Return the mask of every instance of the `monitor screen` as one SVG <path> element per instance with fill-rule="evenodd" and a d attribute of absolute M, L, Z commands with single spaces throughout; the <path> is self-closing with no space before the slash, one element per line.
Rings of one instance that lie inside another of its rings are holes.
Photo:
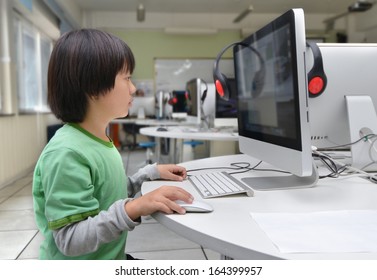
<path fill-rule="evenodd" d="M 187 101 L 188 97 L 186 91 L 180 91 L 174 90 L 172 93 L 173 102 L 172 103 L 172 112 L 175 113 L 187 113 L 188 107 L 188 103 Z"/>
<path fill-rule="evenodd" d="M 303 9 L 292 9 L 271 22 L 244 40 L 241 44 L 234 47 L 235 74 L 238 96 L 238 122 L 240 151 L 253 157 L 271 164 L 275 167 L 290 172 L 293 176 L 284 176 L 280 178 L 287 178 L 287 185 L 279 178 L 274 182 L 268 178 L 259 181 L 260 187 L 255 184 L 256 180 L 250 181 L 248 177 L 245 181 L 254 188 L 264 189 L 266 184 L 266 189 L 277 188 L 298 187 L 316 184 L 317 174 L 313 174 L 313 161 L 311 153 L 310 130 L 308 119 L 307 82 L 305 64 L 305 25 Z M 264 68 L 263 82 L 257 80 L 258 72 Z"/>
<path fill-rule="evenodd" d="M 186 83 L 186 90 L 188 98 L 188 103 L 187 110 L 188 120 L 192 120 L 200 125 L 201 121 L 201 106 L 200 101 L 201 103 L 202 85 L 201 81 L 198 77 L 194 79 L 190 80 Z"/>

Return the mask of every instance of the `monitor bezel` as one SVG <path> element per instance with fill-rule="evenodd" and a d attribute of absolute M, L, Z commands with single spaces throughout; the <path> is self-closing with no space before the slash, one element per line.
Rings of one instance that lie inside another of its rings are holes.
<path fill-rule="evenodd" d="M 306 41 L 305 36 L 305 26 L 304 13 L 302 9 L 291 9 L 245 39 L 243 43 L 250 44 L 263 37 L 273 30 L 282 26 L 289 25 L 291 37 L 291 52 L 293 65 L 292 72 L 294 79 L 294 89 L 296 120 L 296 137 L 293 139 L 285 139 L 281 137 L 254 132 L 246 131 L 242 124 L 243 120 L 240 111 L 238 115 L 239 141 L 240 151 L 253 157 L 260 159 L 269 163 L 276 167 L 286 170 L 298 176 L 309 176 L 313 172 L 311 148 L 310 129 L 308 115 L 308 109 L 307 78 L 305 60 Z M 237 79 L 237 54 L 240 48 L 235 46 L 233 51 L 234 55 L 236 79 Z"/>

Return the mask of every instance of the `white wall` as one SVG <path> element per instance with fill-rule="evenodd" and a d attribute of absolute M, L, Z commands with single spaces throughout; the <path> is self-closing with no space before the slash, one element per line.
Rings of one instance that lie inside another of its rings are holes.
<path fill-rule="evenodd" d="M 1 133 L 0 144 L 0 188 L 18 178 L 26 174 L 32 170 L 41 151 L 46 142 L 46 137 L 47 115 L 27 115 L 23 116 L 18 116 L 0 117 L 0 129 Z"/>
<path fill-rule="evenodd" d="M 99 28 L 113 28 L 136 29 L 172 29 L 181 30 L 183 34 L 187 31 L 195 31 L 199 32 L 204 29 L 209 31 L 214 30 L 248 30 L 250 33 L 260 28 L 275 18 L 280 14 L 255 14 L 236 24 L 232 22 L 236 15 L 230 14 L 193 14 L 155 13 L 148 13 L 144 22 L 137 22 L 135 13 L 125 12 L 93 11 L 84 11 L 82 24 L 86 27 Z M 327 18 L 332 16 L 332 14 L 306 14 L 306 29 L 320 30 L 325 28 L 323 21 Z"/>

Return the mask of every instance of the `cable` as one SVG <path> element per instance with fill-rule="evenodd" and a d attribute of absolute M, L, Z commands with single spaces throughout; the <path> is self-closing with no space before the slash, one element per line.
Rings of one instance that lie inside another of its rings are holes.
<path fill-rule="evenodd" d="M 224 169 L 237 170 L 244 169 L 246 170 L 239 172 L 235 172 L 238 173 L 246 172 L 252 169 L 248 168 L 250 167 L 250 163 L 246 162 L 236 162 L 234 163 L 230 163 L 230 166 L 224 167 L 212 167 L 204 168 L 192 169 L 186 170 L 187 173 L 192 172 L 206 170 Z M 235 174 L 233 173 L 228 173 L 231 174 Z"/>
<path fill-rule="evenodd" d="M 333 146 L 321 148 L 321 150 L 332 150 L 342 148 L 348 148 L 353 145 L 358 144 L 356 143 L 360 142 L 364 140 L 364 141 L 368 141 L 368 138 L 372 138 L 377 137 L 377 134 L 368 134 L 364 136 L 353 142 L 346 144 L 344 144 Z"/>
<path fill-rule="evenodd" d="M 336 178 L 339 177 L 340 174 L 345 171 L 346 168 L 343 166 L 338 167 L 331 157 L 323 153 L 315 153 L 315 152 L 311 155 L 315 158 L 318 158 L 331 172 L 330 174 L 324 175 L 319 176 L 319 179 L 328 178 L 328 177 L 332 178 Z"/>
<path fill-rule="evenodd" d="M 364 177 L 373 183 L 377 183 L 377 176 L 366 172 L 360 169 L 347 165 L 336 160 L 327 155 L 316 150 L 317 151 L 313 151 L 313 156 L 321 159 L 325 159 L 330 161 L 331 163 L 330 165 L 325 163 L 325 166 L 328 167 L 331 172 L 330 174 L 325 176 L 320 176 L 323 178 L 329 177 L 334 178 L 338 178 L 341 176 L 348 176 L 354 175 L 355 177 L 356 173 L 358 177 Z"/>
<path fill-rule="evenodd" d="M 229 175 L 244 173 L 250 171 L 267 171 L 278 172 L 288 174 L 290 174 L 290 172 L 274 169 L 260 169 L 256 168 L 264 161 L 259 161 L 257 164 L 252 167 L 250 167 L 250 163 L 246 162 L 238 162 L 232 163 L 231 162 L 230 167 L 211 167 L 205 168 L 191 169 L 186 171 L 187 173 L 192 172 L 206 170 L 221 169 L 223 169 L 238 170 L 233 172 L 228 172 Z M 192 176 L 190 175 L 189 175 L 187 176 Z"/>
<path fill-rule="evenodd" d="M 375 144 L 377 140 L 377 135 L 375 134 L 374 133 L 371 137 L 367 137 L 367 140 L 370 144 L 370 146 L 368 150 L 368 154 L 371 161 L 370 163 L 361 168 L 363 170 L 376 163 L 377 163 L 377 159 L 376 161 L 373 157 L 372 150 L 374 150 L 376 154 L 377 152 L 377 148 L 376 150 Z M 369 140 L 373 138 L 376 138 L 373 141 Z"/>
<path fill-rule="evenodd" d="M 361 168 L 360 170 L 364 170 L 370 166 L 377 163 L 377 159 L 374 159 L 373 154 L 373 149 L 377 154 L 377 147 L 376 149 L 375 144 L 377 141 L 377 134 L 370 133 L 365 135 L 364 135 L 357 140 L 348 144 L 339 145 L 330 147 L 321 148 L 321 150 L 332 150 L 336 149 L 349 147 L 358 143 L 362 141 L 371 143 L 370 144 L 370 146 L 368 152 L 369 157 L 371 161 L 371 162 Z M 373 142 L 371 139 L 373 139 L 374 138 Z"/>

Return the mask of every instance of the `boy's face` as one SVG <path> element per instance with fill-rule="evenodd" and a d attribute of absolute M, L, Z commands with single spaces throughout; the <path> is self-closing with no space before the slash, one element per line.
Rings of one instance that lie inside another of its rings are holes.
<path fill-rule="evenodd" d="M 121 72 L 116 75 L 114 88 L 102 97 L 105 104 L 105 109 L 108 116 L 113 119 L 127 116 L 129 108 L 131 105 L 134 92 L 135 94 L 136 89 L 131 80 L 131 75 L 128 73 Z"/>

